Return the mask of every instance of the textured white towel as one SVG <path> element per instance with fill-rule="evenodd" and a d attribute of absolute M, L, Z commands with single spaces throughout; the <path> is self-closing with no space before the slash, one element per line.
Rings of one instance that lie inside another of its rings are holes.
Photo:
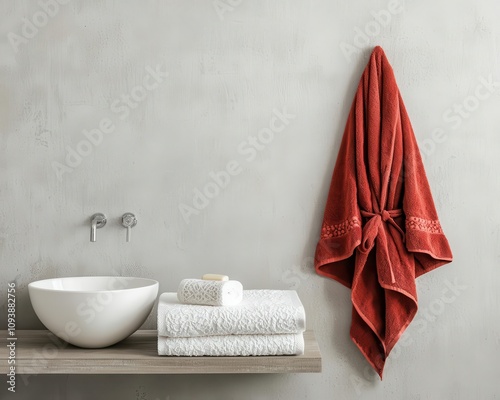
<path fill-rule="evenodd" d="M 243 293 L 243 285 L 238 281 L 233 280 L 225 281 L 221 281 L 194 279 L 185 279 L 180 282 L 177 293 L 178 300 L 182 303 L 186 304 L 218 306 L 233 306 L 238 304 L 241 302 Z"/>
<path fill-rule="evenodd" d="M 158 337 L 158 354 L 168 356 L 254 356 L 277 355 L 300 355 L 304 353 L 304 342 L 303 333 L 298 334 L 262 335 L 236 335 L 184 338 L 180 338 Z"/>
<path fill-rule="evenodd" d="M 304 332 L 306 325 L 306 320 L 304 308 L 296 292 L 292 290 L 243 290 L 243 299 L 239 305 L 231 307 L 217 307 L 179 304 L 175 293 L 164 293 L 159 297 L 157 326 L 159 336 L 176 337 L 193 337 L 208 336 L 258 334 L 264 335 L 298 333 Z"/>

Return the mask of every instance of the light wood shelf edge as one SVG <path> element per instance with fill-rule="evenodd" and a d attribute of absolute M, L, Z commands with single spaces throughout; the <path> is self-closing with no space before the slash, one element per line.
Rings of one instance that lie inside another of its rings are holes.
<path fill-rule="evenodd" d="M 16 374 L 208 374 L 249 373 L 321 373 L 322 363 L 320 351 L 313 331 L 304 332 L 305 354 L 298 356 L 221 357 L 173 357 L 157 356 L 157 330 L 140 330 L 116 345 L 102 349 L 83 349 L 67 344 L 46 330 L 17 330 L 16 335 Z M 6 346 L 8 342 L 7 331 L 1 331 L 4 344 L 0 349 L 0 374 L 8 373 L 8 350 Z"/>

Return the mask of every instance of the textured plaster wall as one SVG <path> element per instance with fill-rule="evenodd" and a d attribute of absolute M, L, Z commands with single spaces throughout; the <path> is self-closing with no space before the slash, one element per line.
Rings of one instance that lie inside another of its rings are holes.
<path fill-rule="evenodd" d="M 18 329 L 42 329 L 29 303 L 27 283 L 43 278 L 94 274 L 150 277 L 160 281 L 160 291 L 175 291 L 180 279 L 208 272 L 225 272 L 248 288 L 296 288 L 305 306 L 309 328 L 315 330 L 323 356 L 323 373 L 262 376 L 35 376 L 19 380 L 15 397 L 0 383 L 0 398 L 177 400 L 186 399 L 491 399 L 500 397 L 497 362 L 500 351 L 500 216 L 499 199 L 500 97 L 500 4 L 497 0 L 467 1 L 340 1 L 232 0 L 102 1 L 27 1 L 1 0 L 0 5 L 0 318 L 5 322 L 7 282 L 16 281 Z M 383 383 L 378 380 L 349 338 L 350 302 L 348 289 L 313 273 L 312 261 L 333 166 L 353 94 L 372 47 L 380 43 L 392 63 L 421 148 L 440 218 L 455 253 L 455 262 L 418 279 L 420 310 L 406 337 L 388 360 Z M 89 217 L 97 211 L 108 215 L 108 225 L 97 233 L 97 243 L 89 243 Z M 119 217 L 129 210 L 138 216 L 131 243 L 126 243 Z M 154 311 L 144 327 L 155 328 Z"/>

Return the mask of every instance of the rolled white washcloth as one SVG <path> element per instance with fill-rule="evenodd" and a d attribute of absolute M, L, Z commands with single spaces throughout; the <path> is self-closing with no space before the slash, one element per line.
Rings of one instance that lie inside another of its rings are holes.
<path fill-rule="evenodd" d="M 195 279 L 185 279 L 180 282 L 177 293 L 178 300 L 182 303 L 187 304 L 218 306 L 233 306 L 238 304 L 241 302 L 243 295 L 243 285 L 238 281 L 233 280 L 223 281 L 218 281 Z"/>

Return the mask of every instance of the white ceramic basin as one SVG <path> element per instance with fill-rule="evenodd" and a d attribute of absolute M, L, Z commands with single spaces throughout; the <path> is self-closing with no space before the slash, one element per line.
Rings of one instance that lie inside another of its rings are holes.
<path fill-rule="evenodd" d="M 102 276 L 104 277 L 79 277 L 57 278 L 42 280 L 30 283 L 28 287 L 30 298 L 35 312 L 43 324 L 53 333 L 62 339 L 76 346 L 88 348 L 98 348 L 110 346 L 126 338 L 138 329 L 145 321 L 152 309 L 158 293 L 158 281 L 143 278 Z"/>

